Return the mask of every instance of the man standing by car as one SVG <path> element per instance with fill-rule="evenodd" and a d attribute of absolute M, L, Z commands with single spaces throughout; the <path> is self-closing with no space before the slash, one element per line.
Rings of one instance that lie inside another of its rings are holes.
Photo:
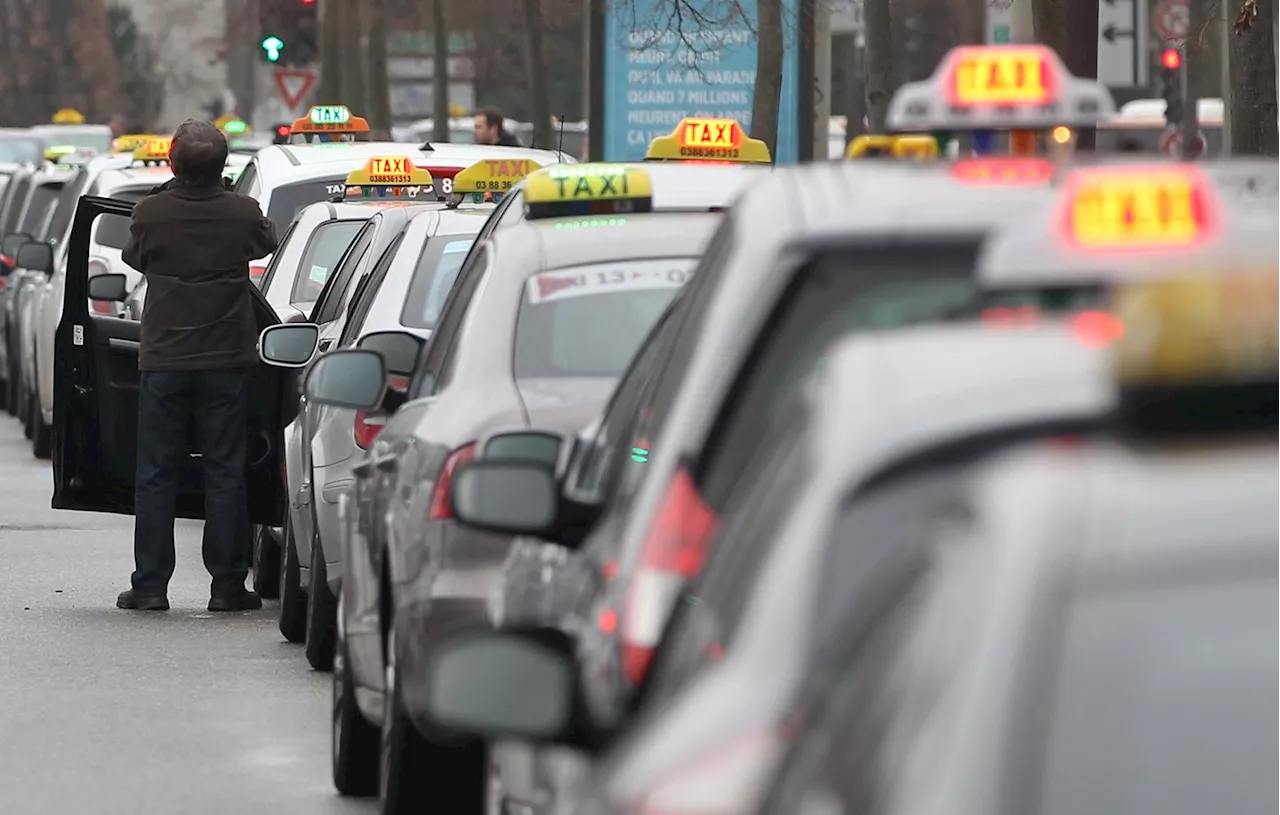
<path fill-rule="evenodd" d="M 141 324 L 139 418 L 132 587 L 118 596 L 119 609 L 168 610 L 167 586 L 175 568 L 174 523 L 180 465 L 190 451 L 191 427 L 203 464 L 206 518 L 203 539 L 203 561 L 212 578 L 209 611 L 237 611 L 261 608 L 261 598 L 246 589 L 248 524 L 245 481 L 248 376 L 256 361 L 256 323 L 252 307 L 248 262 L 274 252 L 277 246 L 273 227 L 254 200 L 226 191 L 221 174 L 229 151 L 225 136 L 211 123 L 189 119 L 177 127 L 169 155 L 174 177 L 134 207 L 129 241 L 122 252 L 124 261 L 145 275 L 149 292 Z"/>
<path fill-rule="evenodd" d="M 519 147 L 523 146 L 515 136 L 505 129 L 505 120 L 501 111 L 494 107 L 486 107 L 477 112 L 474 119 L 473 130 L 475 143 L 479 145 Z"/>

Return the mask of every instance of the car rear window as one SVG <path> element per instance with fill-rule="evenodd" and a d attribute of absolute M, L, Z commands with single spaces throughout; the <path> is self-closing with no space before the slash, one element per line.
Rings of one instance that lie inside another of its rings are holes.
<path fill-rule="evenodd" d="M 342 174 L 330 178 L 283 185 L 272 190 L 267 215 L 268 219 L 273 223 L 277 235 L 283 235 L 299 211 L 311 204 L 329 200 L 344 191 L 346 174 Z"/>
<path fill-rule="evenodd" d="M 475 235 L 437 235 L 427 241 L 418 260 L 406 299 L 400 322 L 405 326 L 432 330 L 438 321 L 442 307 L 475 240 Z"/>
<path fill-rule="evenodd" d="M 104 214 L 97 219 L 97 228 L 92 242 L 98 245 L 123 251 L 130 234 L 131 218 L 113 214 Z M 121 191 L 113 195 L 112 199 L 124 201 L 135 204 L 146 196 L 146 191 Z"/>
<path fill-rule="evenodd" d="M 517 378 L 550 377 L 617 377 L 624 371 L 638 347 L 681 286 L 693 277 L 697 257 L 676 257 L 613 262 L 564 268 L 532 276 L 527 282 L 517 321 L 514 355 L 514 373 Z"/>
<path fill-rule="evenodd" d="M 1059 666 L 1046 711 L 1048 740 L 1039 811 L 1045 815 L 1110 812 L 1131 815 L 1244 815 L 1277 810 L 1277 695 L 1280 629 L 1276 613 L 1276 575 L 1268 574 L 1211 577 L 1183 583 L 1173 581 L 1097 589 L 1076 598 L 1068 613 L 1062 650 L 1053 661 Z"/>
<path fill-rule="evenodd" d="M 38 228 L 48 213 L 49 208 L 54 205 L 62 188 L 63 184 L 45 184 L 36 187 L 32 193 L 26 209 L 16 231 L 29 233 L 38 238 L 45 237 L 36 234 Z"/>
<path fill-rule="evenodd" d="M 317 301 L 330 275 L 365 223 L 365 220 L 334 220 L 320 225 L 312 232 L 305 252 L 298 266 L 290 298 L 290 303 L 313 303 Z"/>
<path fill-rule="evenodd" d="M 7 138 L 0 138 L 0 163 L 16 163 L 37 162 L 41 160 L 43 155 L 43 148 L 40 140 L 33 138 Z"/>

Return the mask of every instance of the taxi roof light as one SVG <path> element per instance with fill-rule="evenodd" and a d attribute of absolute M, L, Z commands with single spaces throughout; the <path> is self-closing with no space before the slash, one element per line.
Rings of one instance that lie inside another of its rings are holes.
<path fill-rule="evenodd" d="M 434 180 L 430 172 L 413 164 L 409 156 L 374 156 L 360 169 L 352 172 L 347 176 L 343 193 L 335 200 L 402 198 L 414 199 L 426 189 L 434 187 Z"/>
<path fill-rule="evenodd" d="M 1112 251 L 1121 250 L 1143 251 L 1197 245 L 1212 236 L 1216 227 L 1216 214 L 1212 192 L 1202 173 L 1193 165 L 1165 165 L 1086 168 L 1071 172 L 1065 184 L 1065 230 L 1068 243 L 1079 249 Z"/>
<path fill-rule="evenodd" d="M 169 164 L 169 155 L 172 144 L 172 138 L 166 137 L 152 137 L 136 146 L 133 152 L 134 161 L 140 161 L 146 164 Z"/>
<path fill-rule="evenodd" d="M 471 196 L 474 203 L 492 202 L 511 189 L 526 176 L 542 167 L 539 163 L 530 159 L 484 159 L 459 172 L 454 176 L 452 190 L 449 200 L 449 205 L 454 208 L 464 202 L 467 196 Z"/>
<path fill-rule="evenodd" d="M 931 136 L 919 135 L 899 135 L 866 134 L 856 137 L 848 146 L 846 152 L 846 160 L 883 157 L 898 159 L 927 160 L 937 158 L 940 154 L 937 140 Z"/>
<path fill-rule="evenodd" d="M 772 157 L 766 142 L 748 136 L 739 122 L 729 118 L 685 117 L 669 135 L 656 138 L 650 144 L 645 155 L 645 161 L 680 161 L 712 164 L 721 163 L 772 164 Z"/>
<path fill-rule="evenodd" d="M 340 135 L 362 133 L 368 133 L 370 129 L 367 120 L 354 114 L 344 105 L 320 105 L 311 107 L 306 116 L 296 119 L 292 124 L 290 130 L 291 135 L 307 135 L 311 134 L 332 135 Z"/>
<path fill-rule="evenodd" d="M 556 165 L 540 169 L 528 176 L 524 190 L 526 217 L 530 220 L 571 216 L 620 214 L 652 211 L 652 182 L 648 173 L 640 168 L 617 164 L 597 163 L 574 165 Z"/>
<path fill-rule="evenodd" d="M 960 46 L 947 53 L 930 79 L 903 84 L 890 101 L 886 126 L 894 131 L 1052 130 L 1055 126 L 1092 126 L 1115 115 L 1115 103 L 1107 87 L 1095 80 L 1073 77 L 1053 49 L 1040 44 Z"/>

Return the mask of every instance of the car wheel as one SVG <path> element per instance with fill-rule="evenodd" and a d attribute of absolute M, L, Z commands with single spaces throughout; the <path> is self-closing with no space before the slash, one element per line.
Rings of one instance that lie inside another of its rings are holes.
<path fill-rule="evenodd" d="M 294 643 L 304 642 L 306 631 L 307 592 L 300 586 L 300 568 L 291 523 L 286 516 L 283 537 L 283 560 L 280 572 L 280 597 L 279 630 L 287 641 Z"/>
<path fill-rule="evenodd" d="M 306 623 L 306 659 L 315 670 L 326 671 L 332 669 L 335 650 L 336 599 L 329 587 L 327 579 L 327 567 L 318 537 L 312 541 L 311 554 L 311 577 L 308 595 L 308 603 Z"/>
<path fill-rule="evenodd" d="M 384 707 L 380 738 L 379 798 L 381 815 L 409 815 L 427 811 L 436 797 L 431 795 L 426 770 L 437 773 L 441 768 L 433 764 L 430 747 L 403 712 L 396 672 L 397 665 L 395 623 L 393 618 L 387 640 L 385 660 Z M 441 778 L 449 778 L 448 774 L 441 774 Z"/>
<path fill-rule="evenodd" d="M 274 540 L 268 527 L 264 525 L 253 525 L 252 530 L 253 537 L 252 552 L 253 590 L 265 599 L 276 599 L 280 598 L 282 558 L 281 546 Z"/>
<path fill-rule="evenodd" d="M 23 426 L 24 434 L 25 438 L 30 439 L 32 435 L 31 414 L 31 396 L 24 380 L 20 378 L 19 383 L 19 398 L 18 417 Z"/>
<path fill-rule="evenodd" d="M 371 796 L 377 794 L 379 786 L 378 762 L 380 755 L 379 730 L 368 722 L 360 712 L 354 697 L 354 681 L 351 674 L 349 657 L 346 645 L 341 593 L 337 601 L 335 633 L 336 642 L 333 664 L 332 689 L 333 696 L 331 758 L 333 781 L 339 793 L 346 796 Z"/>
<path fill-rule="evenodd" d="M 49 459 L 51 455 L 51 428 L 44 422 L 42 412 L 37 398 L 33 396 L 30 409 L 32 426 L 32 453 L 38 459 Z"/>

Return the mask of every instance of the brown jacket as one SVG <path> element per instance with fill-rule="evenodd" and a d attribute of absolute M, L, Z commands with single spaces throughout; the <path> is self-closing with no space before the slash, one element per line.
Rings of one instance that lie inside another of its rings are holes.
<path fill-rule="evenodd" d="M 184 371 L 251 367 L 256 362 L 256 323 L 252 306 L 248 262 L 274 252 L 277 242 L 271 222 L 263 215 L 256 200 L 230 193 L 223 187 L 200 187 L 171 181 L 155 189 L 133 209 L 130 239 L 122 252 L 124 262 L 145 275 L 148 286 L 142 320 L 139 365 L 140 371 Z"/>

